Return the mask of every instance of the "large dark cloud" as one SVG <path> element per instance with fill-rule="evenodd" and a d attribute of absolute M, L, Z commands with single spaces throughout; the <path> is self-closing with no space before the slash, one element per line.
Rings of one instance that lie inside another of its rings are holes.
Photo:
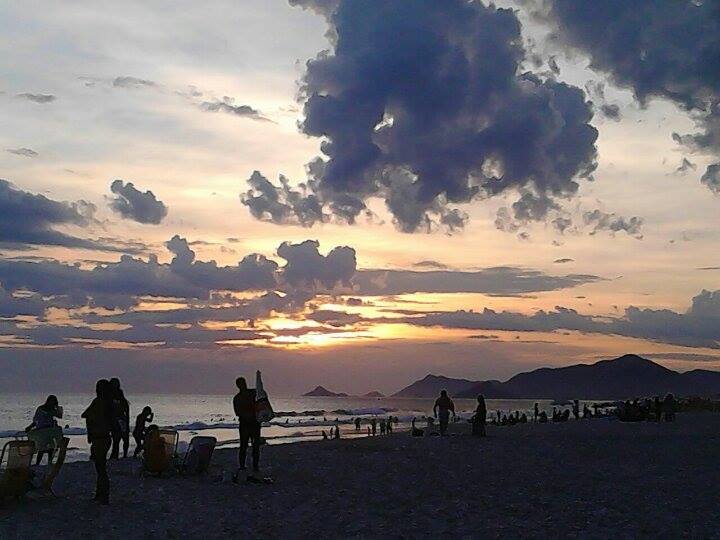
<path fill-rule="evenodd" d="M 521 188 L 541 199 L 573 195 L 578 189 L 577 178 L 589 177 L 595 168 L 597 131 L 589 124 L 593 113 L 581 89 L 530 73 L 521 73 L 520 66 L 525 57 L 518 19 L 513 11 L 461 0 L 392 0 L 370 3 L 357 0 L 294 0 L 290 2 L 326 14 L 333 50 L 310 61 L 301 86 L 305 101 L 303 132 L 323 139 L 323 158 L 308 165 L 314 193 L 333 214 L 350 223 L 366 209 L 365 202 L 370 197 L 383 197 L 399 228 L 404 231 L 427 230 L 435 222 L 452 229 L 461 226 L 467 218 L 452 205 Z"/>
<path fill-rule="evenodd" d="M 18 189 L 6 180 L 0 179 L 0 241 L 8 246 L 47 245 L 110 251 L 122 251 L 124 248 L 109 242 L 83 239 L 55 230 L 55 226 L 65 226 L 69 225 L 84 227 L 92 223 L 95 206 L 85 201 L 71 202 L 59 202 L 38 194 L 34 194 Z"/>
<path fill-rule="evenodd" d="M 691 113 L 698 123 L 701 131 L 687 135 L 673 134 L 676 140 L 696 150 L 713 153 L 720 157 L 720 38 L 720 3 L 713 0 L 605 0 L 601 1 L 547 0 L 550 16 L 556 25 L 559 38 L 569 45 L 585 52 L 590 56 L 592 68 L 609 74 L 617 85 L 631 88 L 640 102 L 644 103 L 654 97 L 669 99 Z"/>
<path fill-rule="evenodd" d="M 110 200 L 110 207 L 124 218 L 131 219 L 140 223 L 149 224 L 159 224 L 166 217 L 168 210 L 167 206 L 161 201 L 157 199 L 152 191 L 145 191 L 144 193 L 135 188 L 134 184 L 130 182 L 125 183 L 120 179 L 115 179 L 111 185 L 111 190 L 116 196 Z"/>

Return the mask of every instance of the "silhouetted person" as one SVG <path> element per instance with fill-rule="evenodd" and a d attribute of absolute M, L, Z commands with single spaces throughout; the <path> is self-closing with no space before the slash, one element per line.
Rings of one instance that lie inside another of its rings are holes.
<path fill-rule="evenodd" d="M 534 422 L 537 422 L 538 421 L 539 413 L 539 404 L 536 402 L 534 405 L 534 411 L 533 416 Z"/>
<path fill-rule="evenodd" d="M 381 419 L 380 422 L 380 431 L 381 435 L 385 435 L 386 433 L 386 421 L 385 419 Z"/>
<path fill-rule="evenodd" d="M 527 413 L 523 413 L 520 418 L 520 422 L 522 423 L 526 423 L 528 422 L 528 418 L 526 414 Z"/>
<path fill-rule="evenodd" d="M 376 418 L 372 418 L 371 423 L 372 434 L 374 437 L 377 433 L 377 422 Z"/>
<path fill-rule="evenodd" d="M 328 440 L 328 436 L 326 432 L 324 431 L 326 430 L 322 430 L 322 436 L 323 440 Z"/>
<path fill-rule="evenodd" d="M 254 473 L 259 472 L 261 424 L 257 420 L 255 407 L 256 397 L 256 389 L 248 389 L 245 377 L 238 377 L 236 380 L 236 385 L 239 391 L 234 397 L 233 402 L 233 408 L 239 422 L 240 447 L 238 453 L 238 462 L 240 471 L 246 470 L 246 456 L 248 443 L 252 442 L 252 464 Z M 237 481 L 239 475 L 235 474 L 234 480 Z"/>
<path fill-rule="evenodd" d="M 334 435 L 334 439 L 340 439 L 340 430 L 339 425 L 337 425 L 335 426 Z"/>
<path fill-rule="evenodd" d="M 393 421 L 392 417 L 389 417 L 386 423 L 386 430 L 387 434 L 392 434 L 393 430 L 392 419 Z"/>
<path fill-rule="evenodd" d="M 448 425 L 451 411 L 454 419 L 455 415 L 455 409 L 453 401 L 449 397 L 446 390 L 441 390 L 440 395 L 435 402 L 433 409 L 433 413 L 436 418 L 439 418 L 440 430 L 440 435 L 442 436 L 446 435 Z"/>
<path fill-rule="evenodd" d="M 547 423 L 548 421 L 548 416 L 546 412 L 547 411 L 541 411 L 539 417 L 539 423 Z"/>
<path fill-rule="evenodd" d="M 472 420 L 472 436 L 485 437 L 486 435 L 486 429 L 487 409 L 484 396 L 482 395 L 478 395 L 477 400 L 478 405 L 477 405 L 475 413 Z"/>
<path fill-rule="evenodd" d="M 499 410 L 496 411 L 497 419 L 497 423 L 500 424 L 501 422 L 501 411 Z"/>
<path fill-rule="evenodd" d="M 361 420 L 359 417 L 355 419 L 355 428 L 356 432 L 359 432 L 361 428 Z"/>
<path fill-rule="evenodd" d="M 109 480 L 107 472 L 107 455 L 112 443 L 111 434 L 115 423 L 112 388 L 107 380 L 103 379 L 96 383 L 96 397 L 82 414 L 86 421 L 88 442 L 90 443 L 90 459 L 94 462 L 97 478 L 96 483 L 95 500 L 105 505 L 109 504 Z"/>
<path fill-rule="evenodd" d="M 575 399 L 573 402 L 572 411 L 573 415 L 576 420 L 580 419 L 580 411 L 579 400 Z"/>
<path fill-rule="evenodd" d="M 675 417 L 675 413 L 676 403 L 673 394 L 668 393 L 665 398 L 663 404 L 664 418 L 666 422 L 670 422 L 674 421 Z"/>
<path fill-rule="evenodd" d="M 133 435 L 136 445 L 134 452 L 134 456 L 137 456 L 143 449 L 143 444 L 146 431 L 146 424 L 152 422 L 154 418 L 154 414 L 152 410 L 149 406 L 146 406 L 136 418 L 136 422 L 133 431 Z"/>
<path fill-rule="evenodd" d="M 584 404 L 583 407 L 583 418 L 587 419 L 588 417 L 589 419 L 592 415 L 592 413 L 587 404 Z"/>
<path fill-rule="evenodd" d="M 371 434 L 371 427 L 369 426 L 367 426 L 367 435 L 370 436 L 371 436 L 372 432 Z"/>
<path fill-rule="evenodd" d="M 416 427 L 416 419 L 414 416 L 411 422 L 411 436 L 416 437 L 421 437 L 424 435 L 424 431 L 421 429 Z"/>
<path fill-rule="evenodd" d="M 114 419 L 114 423 L 112 431 L 112 450 L 110 455 L 110 459 L 118 459 L 119 455 L 120 442 L 122 441 L 123 445 L 123 456 L 127 457 L 129 445 L 129 404 L 125 397 L 118 378 L 111 378 L 109 384 L 110 384 L 113 407 Z"/>
<path fill-rule="evenodd" d="M 36 410 L 31 424 L 24 429 L 27 432 L 39 430 L 56 428 L 58 425 L 55 418 L 62 418 L 63 413 L 62 409 L 59 405 L 58 398 L 54 395 L 49 395 L 46 399 L 45 403 L 39 406 Z M 52 461 L 54 453 L 53 447 L 46 450 L 39 449 L 36 460 L 36 465 L 39 465 L 44 455 L 48 454 L 48 466 Z"/>

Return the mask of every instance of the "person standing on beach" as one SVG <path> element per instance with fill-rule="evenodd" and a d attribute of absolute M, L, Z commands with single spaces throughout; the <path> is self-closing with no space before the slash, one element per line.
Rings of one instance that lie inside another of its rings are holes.
<path fill-rule="evenodd" d="M 122 441 L 123 445 L 123 457 L 127 458 L 129 443 L 129 421 L 130 415 L 128 402 L 121 387 L 119 378 L 112 378 L 109 382 L 112 395 L 112 400 L 114 412 L 114 423 L 112 431 L 112 450 L 110 455 L 110 459 L 119 459 L 120 442 Z"/>
<path fill-rule="evenodd" d="M 437 419 L 439 416 L 440 432 L 441 437 L 446 435 L 451 411 L 454 419 L 456 418 L 454 403 L 449 397 L 446 390 L 443 389 L 435 403 L 433 409 L 433 414 Z"/>
<path fill-rule="evenodd" d="M 246 459 L 248 442 L 252 442 L 252 459 L 253 473 L 259 472 L 261 425 L 257 420 L 255 408 L 256 396 L 256 389 L 248 389 L 245 377 L 238 377 L 236 380 L 236 385 L 239 391 L 233 398 L 233 407 L 235 414 L 238 418 L 238 422 L 240 441 L 240 445 L 238 453 L 238 463 L 239 471 L 246 471 Z M 238 481 L 239 473 L 236 473 L 232 479 L 236 482 Z M 253 481 L 255 476 L 248 476 L 248 481 Z"/>
<path fill-rule="evenodd" d="M 372 434 L 374 437 L 377 433 L 377 419 L 373 417 L 371 421 Z"/>
<path fill-rule="evenodd" d="M 94 464 L 97 476 L 96 483 L 96 488 L 94 500 L 104 505 L 109 505 L 109 480 L 107 472 L 107 456 L 111 446 L 111 434 L 115 420 L 113 410 L 112 388 L 107 380 L 103 379 L 96 382 L 96 397 L 82 414 L 82 418 L 86 419 L 87 437 L 90 447 L 90 458 Z"/>
<path fill-rule="evenodd" d="M 472 436 L 486 437 L 486 425 L 487 409 L 484 396 L 482 394 L 477 397 L 478 403 L 475 414 L 473 417 L 472 430 Z"/>
<path fill-rule="evenodd" d="M 360 432 L 361 426 L 361 419 L 358 417 L 356 417 L 354 423 L 355 421 L 355 428 L 356 432 Z"/>

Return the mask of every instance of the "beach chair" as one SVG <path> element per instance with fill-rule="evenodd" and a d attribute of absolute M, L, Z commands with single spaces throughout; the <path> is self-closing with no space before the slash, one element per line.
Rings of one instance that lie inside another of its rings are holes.
<path fill-rule="evenodd" d="M 0 499 L 7 497 L 21 497 L 26 493 L 31 485 L 30 480 L 31 473 L 30 468 L 32 458 L 35 452 L 35 445 L 34 441 L 26 440 L 16 440 L 7 442 L 4 446 L 0 455 L 0 467 L 5 464 L 4 468 L 0 469 Z"/>
<path fill-rule="evenodd" d="M 217 441 L 216 437 L 208 436 L 194 436 L 191 440 L 182 462 L 180 470 L 185 473 L 203 474 L 207 472 L 210 466 L 213 454 Z"/>
<path fill-rule="evenodd" d="M 56 450 L 56 457 L 54 462 L 48 468 L 47 474 L 43 480 L 42 489 L 52 495 L 55 495 L 52 488 L 53 484 L 59 473 L 64 463 L 70 439 L 67 437 L 63 437 Z"/>
<path fill-rule="evenodd" d="M 173 462 L 176 452 L 178 440 L 178 432 L 175 430 L 164 429 L 149 431 L 144 444 L 143 459 L 143 466 L 145 472 L 159 475 L 172 470 Z"/>
<path fill-rule="evenodd" d="M 54 427 L 32 430 L 27 433 L 27 439 L 35 442 L 35 453 L 39 452 L 54 451 L 58 449 L 62 443 L 63 435 L 62 427 L 56 426 Z"/>

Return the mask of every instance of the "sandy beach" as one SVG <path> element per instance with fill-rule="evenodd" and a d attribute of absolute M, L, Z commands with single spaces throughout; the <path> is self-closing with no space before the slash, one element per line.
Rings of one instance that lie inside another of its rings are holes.
<path fill-rule="evenodd" d="M 675 424 L 629 423 L 601 419 L 554 424 L 489 427 L 487 439 L 472 439 L 467 425 L 454 425 L 452 437 L 412 438 L 406 433 L 363 439 L 300 443 L 263 448 L 264 472 L 275 478 L 272 485 L 233 484 L 222 477 L 235 466 L 235 450 L 225 449 L 216 452 L 213 472 L 205 477 L 142 478 L 131 473 L 136 461 L 113 463 L 111 470 L 111 507 L 101 507 L 91 501 L 94 476 L 90 462 L 68 463 L 56 484 L 57 498 L 8 503 L 0 509 L 0 538 L 174 538 L 210 535 L 217 537 L 409 537 L 447 535 L 454 537 L 719 537 L 720 433 L 720 414 L 680 414 Z"/>

